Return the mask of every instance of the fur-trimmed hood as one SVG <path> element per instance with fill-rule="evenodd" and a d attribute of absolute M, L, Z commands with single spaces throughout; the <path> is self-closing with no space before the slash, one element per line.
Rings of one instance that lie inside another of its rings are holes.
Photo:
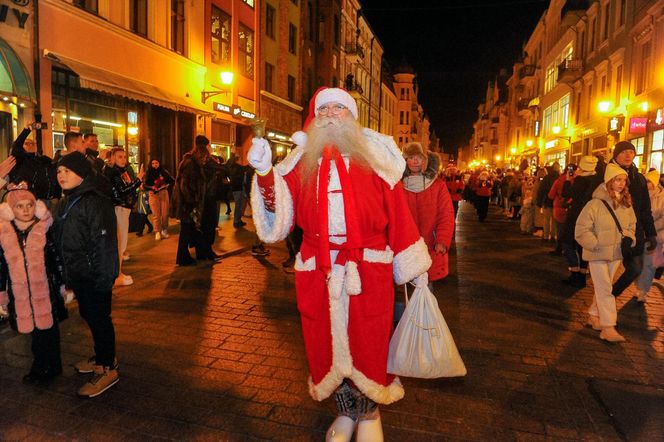
<path fill-rule="evenodd" d="M 423 174 L 426 178 L 432 180 L 436 178 L 438 174 L 440 167 L 440 158 L 437 154 L 432 152 L 428 152 L 427 157 L 427 167 Z M 403 176 L 403 178 L 410 176 L 412 174 L 406 166 Z"/>

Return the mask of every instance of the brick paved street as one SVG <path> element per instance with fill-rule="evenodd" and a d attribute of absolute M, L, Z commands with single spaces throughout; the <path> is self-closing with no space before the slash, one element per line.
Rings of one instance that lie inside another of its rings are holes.
<path fill-rule="evenodd" d="M 226 220 L 217 248 L 228 254 L 221 264 L 181 268 L 174 267 L 176 235 L 157 244 L 150 235 L 139 239 L 130 233 L 130 258 L 124 270 L 134 277 L 135 285 L 114 291 L 114 315 L 122 381 L 102 396 L 88 401 L 77 398 L 74 392 L 85 378 L 73 372 L 72 363 L 91 354 L 91 341 L 73 303 L 70 318 L 62 324 L 65 374 L 48 388 L 23 386 L 20 379 L 30 365 L 29 339 L 0 327 L 0 440 L 8 440 L 248 440 L 321 440 L 334 417 L 333 402 L 315 403 L 307 394 L 307 373 L 291 275 L 283 272 L 280 264 L 287 255 L 283 244 L 272 248 L 272 255 L 257 260 L 248 251 L 254 234 L 236 229 Z M 663 440 L 662 420 L 628 428 L 619 413 L 612 419 L 611 387 L 628 387 L 645 404 L 662 398 L 664 358 L 662 286 L 656 284 L 645 307 L 636 304 L 629 293 L 619 298 L 619 329 L 629 341 L 617 346 L 600 341 L 596 332 L 583 326 L 593 288 L 576 293 L 559 283 L 566 270 L 562 257 L 550 256 L 539 238 L 518 235 L 518 226 L 493 210 L 485 224 L 479 224 L 467 204 L 460 212 L 452 277 L 435 288 L 441 306 L 469 372 L 464 379 L 422 380 L 404 379 L 406 398 L 382 410 L 387 441 L 468 440 Z"/>

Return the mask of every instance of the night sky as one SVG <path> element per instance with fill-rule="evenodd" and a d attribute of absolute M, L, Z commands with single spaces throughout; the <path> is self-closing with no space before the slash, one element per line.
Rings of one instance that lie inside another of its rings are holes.
<path fill-rule="evenodd" d="M 511 72 L 512 65 L 520 56 L 524 44 L 534 29 L 537 22 L 549 4 L 548 0 L 410 0 L 399 3 L 405 6 L 391 6 L 396 3 L 381 0 L 361 0 L 362 10 L 383 45 L 387 62 L 395 68 L 404 57 L 416 71 L 420 88 L 419 99 L 445 150 L 454 154 L 460 145 L 467 143 L 472 131 L 472 125 L 477 117 L 477 106 L 485 98 L 487 81 L 495 77 L 501 68 L 506 68 Z"/>

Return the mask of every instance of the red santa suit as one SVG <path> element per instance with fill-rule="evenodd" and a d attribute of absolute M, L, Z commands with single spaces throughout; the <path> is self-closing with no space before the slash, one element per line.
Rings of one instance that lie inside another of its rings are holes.
<path fill-rule="evenodd" d="M 427 248 L 411 216 L 400 181 L 406 163 L 392 138 L 364 128 L 374 162 L 371 169 L 360 166 L 334 149 L 327 148 L 316 172 L 303 184 L 298 164 L 306 146 L 299 146 L 266 176 L 254 178 L 251 204 L 257 233 L 264 242 L 271 243 L 283 240 L 296 224 L 304 230 L 304 240 L 296 261 L 296 297 L 301 319 L 307 358 L 310 370 L 310 395 L 317 400 L 322 400 L 330 396 L 345 378 L 350 379 L 361 392 L 378 404 L 388 404 L 403 398 L 404 391 L 399 379 L 387 373 L 388 349 L 392 326 L 394 293 L 392 279 L 401 285 L 427 271 L 431 263 Z"/>

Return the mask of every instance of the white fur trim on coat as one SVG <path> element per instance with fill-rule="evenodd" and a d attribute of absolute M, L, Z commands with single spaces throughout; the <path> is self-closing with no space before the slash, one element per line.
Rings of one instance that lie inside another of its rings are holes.
<path fill-rule="evenodd" d="M 346 275 L 345 282 L 346 292 L 350 295 L 356 295 L 360 294 L 362 290 L 361 281 L 358 269 L 357 263 L 353 261 L 348 261 L 346 264 Z"/>
<path fill-rule="evenodd" d="M 275 213 L 267 210 L 257 182 L 257 176 L 254 176 L 252 184 L 251 200 L 252 212 L 257 234 L 261 240 L 267 243 L 274 243 L 286 238 L 292 228 L 294 220 L 294 210 L 292 198 L 287 184 L 283 177 L 274 172 Z"/>
<path fill-rule="evenodd" d="M 294 268 L 297 271 L 311 271 L 316 270 L 316 261 L 315 256 L 310 257 L 310 258 L 303 262 L 302 257 L 300 252 L 297 252 Z"/>
<path fill-rule="evenodd" d="M 330 372 L 316 385 L 309 377 L 309 392 L 313 399 L 321 401 L 329 397 L 341 384 L 345 378 L 350 379 L 367 397 L 380 404 L 389 404 L 399 400 L 404 396 L 404 391 L 398 377 L 388 386 L 382 386 L 371 380 L 354 367 L 350 351 L 348 334 L 349 306 L 349 298 L 345 288 L 344 266 L 334 265 L 328 287 L 330 308 L 330 318 L 332 338 L 332 366 Z M 332 257 L 336 259 L 336 252 Z"/>
<path fill-rule="evenodd" d="M 388 264 L 393 262 L 394 258 L 394 254 L 388 245 L 385 250 L 364 249 L 363 254 L 363 260 L 367 262 L 379 263 L 383 263 Z"/>
<path fill-rule="evenodd" d="M 393 267 L 394 279 L 397 285 L 405 284 L 428 270 L 432 263 L 426 244 L 421 236 L 420 239 L 399 253 L 394 258 Z"/>
<path fill-rule="evenodd" d="M 406 162 L 393 137 L 382 134 L 365 127 L 362 131 L 368 140 L 368 144 L 374 156 L 374 172 L 386 182 L 392 190 L 396 184 L 402 179 L 406 166 Z"/>
<path fill-rule="evenodd" d="M 279 175 L 284 176 L 291 172 L 295 167 L 301 158 L 304 152 L 304 146 L 298 145 L 296 148 L 292 149 L 290 153 L 280 162 L 273 167 Z"/>

